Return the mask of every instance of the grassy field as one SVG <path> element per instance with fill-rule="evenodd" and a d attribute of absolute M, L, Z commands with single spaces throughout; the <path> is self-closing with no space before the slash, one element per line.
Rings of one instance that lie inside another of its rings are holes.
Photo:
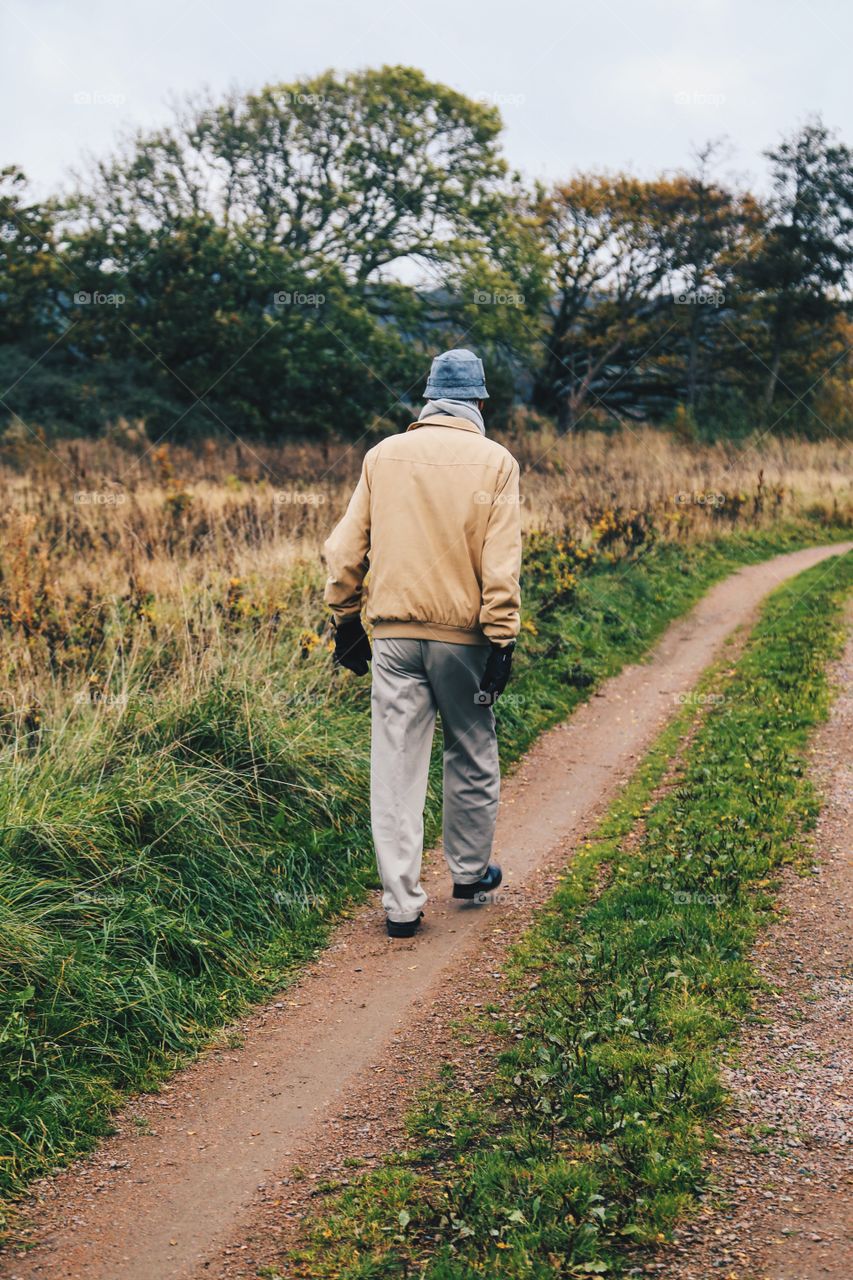
<path fill-rule="evenodd" d="M 594 836 L 566 869 L 562 886 L 511 958 L 505 1002 L 485 1008 L 480 1025 L 463 1030 L 499 1057 L 495 1075 L 449 1068 L 410 1117 L 411 1149 L 318 1205 L 307 1246 L 288 1264 L 286 1275 L 337 1280 L 409 1275 L 448 1280 L 498 1274 L 507 1280 L 625 1273 L 644 1262 L 705 1184 L 715 1125 L 727 1101 L 719 1076 L 720 1051 L 750 1010 L 760 982 L 749 955 L 759 929 L 774 918 L 774 890 L 781 865 L 801 864 L 818 804 L 804 770 L 807 736 L 828 708 L 826 664 L 843 646 L 842 608 L 853 586 L 853 557 L 846 555 L 800 576 L 772 595 L 738 665 L 710 673 L 699 697 L 667 730 Z M 679 741 L 696 731 L 684 758 L 670 766 Z"/>
<path fill-rule="evenodd" d="M 129 428 L 114 439 L 40 444 L 29 437 L 0 442 L 0 478 L 6 499 L 0 510 L 0 730 L 7 738 L 87 702 L 123 700 L 139 692 L 156 693 L 166 674 L 191 694 L 215 673 L 241 662 L 243 649 L 291 646 L 284 659 L 301 661 L 301 644 L 316 645 L 323 623 L 317 602 L 320 545 L 352 492 L 366 445 L 255 446 L 210 440 L 192 452 L 163 444 L 150 446 Z M 575 547 L 619 552 L 662 542 L 683 544 L 810 517 L 817 524 L 849 524 L 853 510 L 848 451 L 840 442 L 809 443 L 768 437 L 746 445 L 697 446 L 647 428 L 615 434 L 593 433 L 560 438 L 544 431 L 504 437 L 522 464 L 523 521 L 527 532 L 543 530 L 564 540 L 567 571 L 574 571 Z"/>
<path fill-rule="evenodd" d="M 0 698 L 3 768 L 0 778 L 0 1185 L 6 1193 L 92 1144 L 122 1093 L 150 1085 L 203 1043 L 249 1002 L 276 988 L 323 943 L 330 922 L 375 883 L 367 814 L 369 686 L 331 668 L 317 551 L 357 475 L 359 456 L 315 448 L 281 451 L 212 445 L 193 454 L 146 446 L 126 433 L 118 441 L 44 447 L 6 440 L 3 467 L 9 499 L 0 516 Z M 503 762 L 513 761 L 540 730 L 567 714 L 601 679 L 644 651 L 667 623 L 729 569 L 799 545 L 844 537 L 851 523 L 842 451 L 833 445 L 770 441 L 746 454 L 695 448 L 646 430 L 626 437 L 526 438 L 512 442 L 525 467 L 524 624 L 516 677 L 499 709 Z M 439 770 L 433 767 L 428 804 L 428 839 L 437 831 Z"/>

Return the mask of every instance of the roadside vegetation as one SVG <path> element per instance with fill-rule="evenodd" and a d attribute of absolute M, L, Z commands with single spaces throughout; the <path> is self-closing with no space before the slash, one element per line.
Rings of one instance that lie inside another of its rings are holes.
<path fill-rule="evenodd" d="M 210 440 L 193 450 L 165 443 L 152 448 L 129 428 L 111 440 L 43 443 L 29 439 L 0 445 L 0 479 L 7 499 L 0 510 L 0 734 L 8 742 L 72 711 L 75 724 L 92 711 L 108 716 L 139 691 L 156 695 L 166 680 L 190 697 L 216 673 L 233 667 L 245 648 L 270 652 L 299 670 L 326 637 L 317 595 L 321 543 L 345 508 L 370 439 L 350 448 L 343 442 L 277 446 Z M 798 524 L 816 540 L 853 521 L 849 450 L 843 441 L 811 442 L 758 436 L 744 445 L 702 445 L 647 427 L 615 432 L 529 432 L 522 416 L 513 430 L 497 435 L 518 458 L 522 469 L 522 521 L 528 537 L 528 565 L 540 560 L 539 579 L 553 575 L 563 604 L 590 564 L 645 557 L 653 546 L 679 546 Z M 554 539 L 554 553 L 532 554 L 542 533 Z"/>
<path fill-rule="evenodd" d="M 348 1280 L 409 1275 L 454 1280 L 486 1275 L 511 1278 L 620 1275 L 644 1262 L 705 1185 L 714 1132 L 726 1100 L 718 1069 L 721 1053 L 752 1009 L 760 981 L 749 955 L 760 929 L 774 918 L 776 875 L 785 863 L 808 871 L 808 834 L 818 807 L 804 769 L 808 735 L 829 707 L 826 663 L 842 648 L 842 606 L 853 585 L 853 555 L 819 565 L 774 593 L 739 662 L 709 674 L 697 697 L 667 730 L 601 826 L 567 867 L 562 886 L 508 961 L 508 997 L 486 1011 L 477 1039 L 491 1043 L 499 1065 L 493 1077 L 480 1071 L 474 1095 L 449 1069 L 410 1116 L 411 1148 L 321 1204 L 302 1252 L 287 1261 L 286 1275 Z M 692 730 L 689 748 L 669 774 L 678 743 Z"/>
<path fill-rule="evenodd" d="M 38 471 L 29 455 L 5 459 L 11 500 L 0 516 L 3 568 L 0 580 L 0 751 L 0 1185 L 8 1193 L 84 1149 L 109 1128 L 109 1113 L 126 1092 L 151 1086 L 250 1004 L 280 986 L 323 943 L 331 922 L 376 881 L 368 827 L 369 686 L 331 668 L 317 549 L 348 491 L 350 480 L 323 481 L 323 456 L 308 449 L 265 453 L 263 461 L 291 479 L 273 491 L 259 460 L 240 450 L 127 454 L 128 446 L 78 446 Z M 516 759 L 540 730 L 565 716 L 601 679 L 644 652 L 663 628 L 714 581 L 742 563 L 850 532 L 849 500 L 840 452 L 831 444 L 771 443 L 746 461 L 719 448 L 691 449 L 652 433 L 558 442 L 547 460 L 526 459 L 523 639 L 511 688 L 499 708 L 504 765 Z M 428 800 L 427 838 L 437 832 L 440 769 L 435 759 Z M 136 475 L 133 488 L 110 485 L 118 459 Z M 118 493 L 124 502 L 77 502 L 74 495 Z M 298 500 L 317 491 L 326 494 L 322 505 Z"/>

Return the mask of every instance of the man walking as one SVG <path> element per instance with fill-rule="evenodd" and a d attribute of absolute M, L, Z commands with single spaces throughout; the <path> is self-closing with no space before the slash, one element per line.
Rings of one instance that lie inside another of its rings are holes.
<path fill-rule="evenodd" d="M 436 714 L 440 711 L 443 733 L 443 849 L 453 880 L 453 898 L 472 899 L 501 883 L 501 869 L 490 861 L 501 782 L 492 702 L 506 687 L 519 628 L 521 548 L 518 463 L 504 447 L 486 438 L 482 412 L 487 395 L 482 360 L 466 349 L 453 349 L 433 359 L 420 417 L 404 433 L 387 438 L 366 453 L 360 479 L 345 514 L 323 547 L 329 573 L 324 596 L 335 617 L 335 661 L 361 676 L 372 657 L 371 823 L 390 937 L 412 937 L 421 922 L 426 896 L 420 884 L 424 808 Z M 365 578 L 369 568 L 366 617 L 373 630 L 374 653 L 360 620 Z"/>

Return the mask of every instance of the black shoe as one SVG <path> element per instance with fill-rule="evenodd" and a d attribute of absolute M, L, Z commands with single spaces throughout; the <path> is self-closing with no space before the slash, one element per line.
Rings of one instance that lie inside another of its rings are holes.
<path fill-rule="evenodd" d="M 387 919 L 386 923 L 388 936 L 394 938 L 410 938 L 417 932 L 420 927 L 423 916 L 423 912 L 413 921 L 401 922 L 397 922 Z"/>
<path fill-rule="evenodd" d="M 502 870 L 497 864 L 490 864 L 482 878 L 478 881 L 471 884 L 458 884 L 454 883 L 452 895 L 454 899 L 460 899 L 471 900 L 491 892 L 499 887 L 502 881 Z"/>

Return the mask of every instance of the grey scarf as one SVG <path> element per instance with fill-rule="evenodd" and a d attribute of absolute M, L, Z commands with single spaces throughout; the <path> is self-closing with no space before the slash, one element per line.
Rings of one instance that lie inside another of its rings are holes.
<path fill-rule="evenodd" d="M 460 417 L 472 422 L 477 426 L 481 433 L 485 435 L 485 426 L 483 418 L 476 404 L 468 401 L 445 399 L 429 400 L 419 415 L 419 421 L 431 416 L 442 415 Z"/>

